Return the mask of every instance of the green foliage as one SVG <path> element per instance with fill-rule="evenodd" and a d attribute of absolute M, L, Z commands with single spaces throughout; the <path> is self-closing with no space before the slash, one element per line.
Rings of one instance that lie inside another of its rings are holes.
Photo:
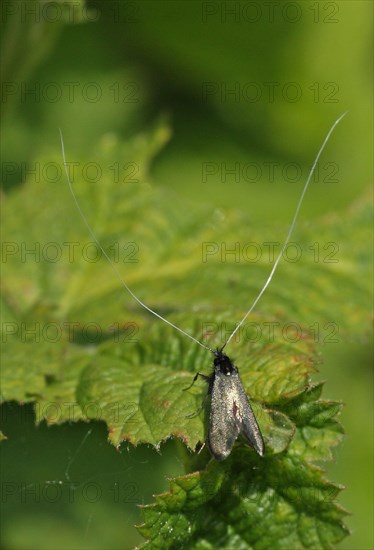
<path fill-rule="evenodd" d="M 347 531 L 342 522 L 345 513 L 334 501 L 340 488 L 324 479 L 320 471 L 302 461 L 282 455 L 262 460 L 243 448 L 222 465 L 211 461 L 205 470 L 171 480 L 171 493 L 157 495 L 155 504 L 142 507 L 145 523 L 138 529 L 151 542 L 143 546 L 154 548 L 172 548 L 177 543 L 180 547 L 197 548 L 278 548 L 282 549 L 297 548 L 329 548 L 346 535 Z"/>
<path fill-rule="evenodd" d="M 116 326 L 123 313 L 120 283 L 106 262 L 91 261 L 82 252 L 90 241 L 83 225 L 79 223 L 62 173 L 57 184 L 27 184 L 9 194 L 3 232 L 8 236 L 2 302 L 5 345 L 3 354 L 2 399 L 35 403 L 36 418 L 52 424 L 70 421 L 98 419 L 106 421 L 110 440 L 114 445 L 147 443 L 157 447 L 171 437 L 180 440 L 187 475 L 171 480 L 170 493 L 156 496 L 156 503 L 143 507 L 144 523 L 138 530 L 148 539 L 148 546 L 170 548 L 177 544 L 191 548 L 291 548 L 330 548 L 348 532 L 341 520 L 345 513 L 335 502 L 340 487 L 326 480 L 316 463 L 332 459 L 332 449 L 342 440 L 343 431 L 337 419 L 342 404 L 321 399 L 322 385 L 310 382 L 316 369 L 315 332 L 306 329 L 296 338 L 286 338 L 280 333 L 269 333 L 267 338 L 255 338 L 252 329 L 276 321 L 269 313 L 276 302 L 277 319 L 284 321 L 293 315 L 302 320 L 330 317 L 325 304 L 335 302 L 335 309 L 346 322 L 341 331 L 359 331 L 365 322 L 365 276 L 356 281 L 355 308 L 350 301 L 338 300 L 337 278 L 352 286 L 352 274 L 336 264 L 305 262 L 300 275 L 300 265 L 284 263 L 268 299 L 251 318 L 252 323 L 234 344 L 233 354 L 265 439 L 266 455 L 263 460 L 240 440 L 225 463 L 214 463 L 205 448 L 198 456 L 195 452 L 206 437 L 206 411 L 201 409 L 207 387 L 201 382 L 184 392 L 196 370 L 208 373 L 212 366 L 210 354 L 135 306 L 127 294 L 122 299 L 131 318 Z M 261 242 L 260 229 L 251 227 L 244 215 L 234 211 L 220 211 L 201 205 L 184 206 L 170 193 L 149 187 L 148 165 L 170 133 L 162 121 L 152 131 L 124 144 L 108 135 L 92 155 L 106 171 L 100 183 L 83 186 L 79 177 L 73 181 L 80 203 L 96 233 L 130 287 L 146 303 L 210 347 L 219 346 L 261 286 L 270 268 L 264 260 L 245 267 L 216 257 L 202 262 L 203 243 L 246 242 L 247 234 Z M 346 214 L 359 237 L 367 232 L 366 197 Z M 48 256 L 48 246 L 74 241 L 82 257 L 74 262 L 64 252 L 57 261 Z M 349 254 L 352 266 L 359 263 L 363 272 L 370 265 L 360 237 Z M 126 182 L 127 159 L 136 159 L 137 182 Z M 26 260 L 15 244 L 39 250 L 39 260 Z M 118 158 L 125 168 L 116 182 L 107 172 Z M 301 246 L 311 240 L 312 228 L 302 226 L 297 232 Z M 128 262 L 128 242 L 135 244 L 142 261 Z M 301 282 L 314 299 L 302 300 L 293 290 Z M 327 236 L 336 220 L 319 221 Z M 348 242 L 348 230 L 342 224 L 340 242 Z M 60 159 L 58 150 L 39 160 Z M 117 257 L 113 243 L 119 243 Z"/>

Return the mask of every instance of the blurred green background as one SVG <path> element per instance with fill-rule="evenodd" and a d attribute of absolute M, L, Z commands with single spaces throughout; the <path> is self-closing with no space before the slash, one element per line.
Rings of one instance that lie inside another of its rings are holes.
<path fill-rule="evenodd" d="M 371 183 L 372 155 L 372 2 L 363 1 L 282 3 L 173 1 L 152 0 L 136 2 L 2 2 L 2 182 L 4 193 L 11 193 L 25 181 L 25 170 L 41 152 L 59 148 L 58 127 L 62 128 L 67 149 L 86 156 L 104 133 L 115 133 L 125 140 L 150 127 L 161 114 L 169 118 L 173 136 L 151 167 L 155 185 L 167 187 L 189 205 L 209 203 L 217 207 L 242 208 L 258 226 L 271 235 L 271 223 L 290 223 L 305 176 L 294 181 L 285 168 L 293 162 L 306 173 L 330 125 L 343 111 L 349 111 L 326 149 L 317 180 L 302 208 L 302 219 L 317 227 L 319 217 L 339 214 L 362 195 Z M 162 447 L 162 456 L 150 448 L 122 448 L 120 454 L 106 442 L 105 424 L 96 423 L 34 428 L 32 408 L 13 403 L 3 405 L 3 431 L 10 436 L 2 448 L 3 516 L 2 547 L 8 549 L 41 548 L 130 548 L 142 540 L 132 525 L 141 522 L 136 504 L 151 502 L 151 495 L 169 487 L 165 478 L 183 471 L 171 441 Z M 371 550 L 374 546 L 372 526 L 372 351 L 365 337 L 323 346 L 319 378 L 328 380 L 324 395 L 347 403 L 341 419 L 347 433 L 346 442 L 336 451 L 336 463 L 328 466 L 328 476 L 347 487 L 339 500 L 353 515 L 347 521 L 353 533 L 339 548 Z M 216 172 L 203 177 L 205 162 Z M 339 169 L 331 179 L 329 162 Z M 240 172 L 224 173 L 234 167 Z"/>

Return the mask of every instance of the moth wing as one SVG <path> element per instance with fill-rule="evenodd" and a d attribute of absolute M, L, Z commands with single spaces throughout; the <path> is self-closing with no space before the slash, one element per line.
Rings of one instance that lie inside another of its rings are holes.
<path fill-rule="evenodd" d="M 248 442 L 260 456 L 264 456 L 264 443 L 260 429 L 246 393 L 243 386 L 238 373 L 236 373 L 237 379 L 236 384 L 238 388 L 238 401 L 240 405 L 236 413 L 236 416 L 240 427 L 240 431 Z"/>
<path fill-rule="evenodd" d="M 242 428 L 242 423 L 235 413 L 239 399 L 238 389 L 234 380 L 229 378 L 222 374 L 216 374 L 212 384 L 211 399 L 211 405 L 208 436 L 208 445 L 211 453 L 216 460 L 221 461 L 228 457 L 237 438 Z"/>
<path fill-rule="evenodd" d="M 261 432 L 254 414 L 249 402 L 246 393 L 245 395 L 246 401 L 243 405 L 242 414 L 241 428 L 241 432 L 250 444 L 260 456 L 264 456 L 264 443 Z"/>

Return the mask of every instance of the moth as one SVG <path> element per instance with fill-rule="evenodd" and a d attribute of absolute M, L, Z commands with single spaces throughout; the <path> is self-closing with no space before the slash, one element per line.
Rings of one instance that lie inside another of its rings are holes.
<path fill-rule="evenodd" d="M 224 460 L 230 455 L 237 437 L 242 434 L 248 443 L 260 456 L 264 456 L 265 450 L 264 440 L 240 378 L 238 369 L 223 351 L 250 314 L 269 285 L 280 260 L 292 234 L 304 197 L 319 159 L 333 131 L 346 113 L 343 113 L 332 125 L 318 151 L 309 173 L 294 214 L 292 222 L 283 245 L 275 261 L 267 280 L 248 311 L 240 321 L 220 349 L 214 350 L 161 315 L 146 305 L 133 293 L 100 243 L 86 219 L 81 209 L 73 189 L 65 156 L 65 151 L 62 133 L 60 128 L 60 134 L 63 162 L 69 187 L 78 211 L 89 232 L 99 248 L 111 266 L 114 272 L 127 291 L 140 306 L 200 346 L 213 354 L 213 370 L 210 376 L 197 372 L 191 385 L 196 381 L 199 375 L 208 382 L 208 394 L 211 398 L 211 402 L 207 442 L 211 455 L 218 461 Z"/>
<path fill-rule="evenodd" d="M 209 379 L 209 385 L 208 392 L 211 396 L 211 405 L 208 435 L 208 447 L 213 457 L 218 461 L 227 459 L 240 432 L 260 456 L 264 456 L 264 441 L 258 424 L 239 376 L 238 370 L 229 357 L 219 350 L 214 353 L 214 370 Z"/>

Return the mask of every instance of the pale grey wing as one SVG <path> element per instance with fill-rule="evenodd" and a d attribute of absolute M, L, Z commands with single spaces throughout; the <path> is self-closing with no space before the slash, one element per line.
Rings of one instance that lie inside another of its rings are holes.
<path fill-rule="evenodd" d="M 246 393 L 240 380 L 239 376 L 238 374 L 239 382 L 238 384 L 239 388 L 241 408 L 239 416 L 240 416 L 240 431 L 244 436 L 248 442 L 260 456 L 264 456 L 264 444 L 261 432 Z"/>
<path fill-rule="evenodd" d="M 235 412 L 240 409 L 240 394 L 238 390 L 237 379 L 233 376 L 229 377 L 223 374 L 218 373 L 215 376 L 211 394 L 211 405 L 209 422 L 208 441 L 208 445 L 211 453 L 216 460 L 220 461 L 228 457 L 237 438 L 242 428 L 242 424 L 241 420 Z"/>
<path fill-rule="evenodd" d="M 254 414 L 246 395 L 246 403 L 243 407 L 241 428 L 241 432 L 250 444 L 260 456 L 264 456 L 264 443 L 261 432 Z"/>
<path fill-rule="evenodd" d="M 264 453 L 264 444 L 262 435 L 242 384 L 237 372 L 229 376 L 219 373 L 215 375 L 212 391 L 211 410 L 210 415 L 208 439 L 208 444 L 213 457 L 217 460 L 223 460 L 228 457 L 239 434 L 242 433 L 248 442 L 261 457 Z"/>

